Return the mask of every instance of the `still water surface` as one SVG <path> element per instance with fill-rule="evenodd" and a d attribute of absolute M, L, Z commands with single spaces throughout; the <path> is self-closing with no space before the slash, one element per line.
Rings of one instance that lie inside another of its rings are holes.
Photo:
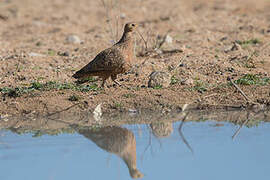
<path fill-rule="evenodd" d="M 153 125 L 126 125 L 119 127 L 96 128 L 91 130 L 85 128 L 81 129 L 76 128 L 76 133 L 72 134 L 63 134 L 56 136 L 44 135 L 40 137 L 32 137 L 33 134 L 29 133 L 19 135 L 6 130 L 0 131 L 0 167 L 1 171 L 0 176 L 0 180 L 57 180 L 62 179 L 67 180 L 82 179 L 114 179 L 119 180 L 130 179 L 143 176 L 143 179 L 150 179 L 161 180 L 165 179 L 174 180 L 178 179 L 193 180 L 217 180 L 240 179 L 251 180 L 255 179 L 266 180 L 270 179 L 270 123 L 262 123 L 257 126 L 249 128 L 243 127 L 237 137 L 232 141 L 232 136 L 238 127 L 232 124 L 223 122 L 217 124 L 214 120 L 204 122 L 186 122 L 182 128 L 182 132 L 193 151 L 193 153 L 183 141 L 179 133 L 178 129 L 181 122 L 177 122 L 173 124 Z"/>

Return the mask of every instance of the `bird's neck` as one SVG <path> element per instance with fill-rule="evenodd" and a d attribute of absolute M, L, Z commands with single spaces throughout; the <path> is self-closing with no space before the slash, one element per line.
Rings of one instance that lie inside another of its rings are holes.
<path fill-rule="evenodd" d="M 116 44 L 125 44 L 131 46 L 133 46 L 134 40 L 132 32 L 124 32 L 121 38 Z"/>
<path fill-rule="evenodd" d="M 129 170 L 129 172 L 132 172 L 137 169 L 136 166 L 136 153 L 135 155 L 133 154 L 128 153 L 130 152 L 125 152 L 122 156 L 122 158 L 127 166 Z"/>

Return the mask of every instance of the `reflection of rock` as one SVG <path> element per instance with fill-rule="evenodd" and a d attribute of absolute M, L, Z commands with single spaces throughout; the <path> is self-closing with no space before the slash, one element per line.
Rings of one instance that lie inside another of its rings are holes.
<path fill-rule="evenodd" d="M 111 153 L 113 153 L 117 155 L 124 160 L 124 161 L 128 167 L 130 175 L 133 178 L 142 178 L 143 174 L 137 169 L 136 164 L 136 141 L 133 133 L 125 128 L 113 126 L 111 127 L 104 127 L 96 129 L 79 129 L 78 132 L 83 135 L 87 138 L 93 141 L 96 145 L 105 150 Z"/>
<path fill-rule="evenodd" d="M 170 136 L 173 131 L 173 127 L 172 122 L 154 122 L 150 124 L 150 126 L 154 135 L 159 138 L 166 137 Z"/>

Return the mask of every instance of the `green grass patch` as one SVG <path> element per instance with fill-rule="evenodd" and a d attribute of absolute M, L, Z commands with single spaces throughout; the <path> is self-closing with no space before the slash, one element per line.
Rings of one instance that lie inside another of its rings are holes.
<path fill-rule="evenodd" d="M 72 95 L 67 99 L 70 101 L 79 101 L 80 97 L 76 95 Z"/>
<path fill-rule="evenodd" d="M 208 84 L 200 80 L 196 80 L 195 83 L 195 85 L 190 89 L 192 90 L 199 91 L 197 92 L 203 93 L 207 91 L 208 85 Z"/>
<path fill-rule="evenodd" d="M 128 94 L 124 94 L 123 97 L 127 98 L 131 98 L 136 97 L 136 94 L 130 93 L 126 93 Z"/>
<path fill-rule="evenodd" d="M 154 87 L 152 88 L 154 89 L 162 89 L 162 85 L 158 85 Z"/>
<path fill-rule="evenodd" d="M 50 49 L 49 48 L 47 53 L 49 54 L 47 55 L 54 56 L 56 55 L 56 52 L 54 50 Z"/>
<path fill-rule="evenodd" d="M 170 83 L 171 85 L 176 84 L 180 81 L 173 75 L 171 78 L 171 82 Z"/>
<path fill-rule="evenodd" d="M 123 105 L 119 102 L 115 102 L 113 106 L 114 109 L 122 109 Z"/>
<path fill-rule="evenodd" d="M 72 128 L 64 128 L 52 130 L 29 130 L 21 128 L 10 128 L 9 130 L 14 133 L 19 134 L 17 135 L 28 134 L 32 134 L 32 137 L 36 137 L 34 138 L 40 137 L 44 135 L 56 136 L 62 134 L 74 134 L 76 131 Z"/>
<path fill-rule="evenodd" d="M 37 129 L 35 130 L 24 128 L 9 128 L 5 130 L 8 130 L 19 135 L 22 135 L 29 134 L 33 136 L 31 137 L 38 138 L 44 135 L 55 136 L 57 136 L 63 134 L 73 134 L 79 131 L 80 130 L 88 130 L 94 132 L 98 132 L 102 126 L 98 125 L 94 125 L 87 127 L 89 126 L 83 126 L 75 124 L 69 127 L 58 129 L 51 129 L 41 130 Z"/>
<path fill-rule="evenodd" d="M 12 88 L 6 87 L 0 88 L 0 92 L 10 97 L 18 97 L 22 95 L 23 94 L 35 91 L 40 91 L 59 90 L 65 90 L 67 89 L 77 91 L 86 92 L 91 91 L 95 91 L 102 90 L 94 83 L 89 85 L 85 85 L 72 83 L 61 83 L 53 81 L 50 81 L 45 83 L 41 83 L 37 81 L 35 81 L 30 84 L 31 85 L 25 86 Z"/>
<path fill-rule="evenodd" d="M 244 75 L 238 79 L 233 82 L 240 85 L 266 85 L 270 83 L 270 78 L 268 77 L 261 77 L 255 74 L 246 74 Z"/>
<path fill-rule="evenodd" d="M 241 40 L 236 40 L 236 43 L 240 44 L 242 46 L 249 45 L 253 45 L 261 43 L 262 42 L 258 39 L 256 38 L 252 38 L 254 39 L 239 41 Z"/>
<path fill-rule="evenodd" d="M 78 84 L 89 82 L 93 82 L 97 81 L 97 78 L 92 77 L 89 77 L 85 78 L 78 80 L 77 81 Z"/>

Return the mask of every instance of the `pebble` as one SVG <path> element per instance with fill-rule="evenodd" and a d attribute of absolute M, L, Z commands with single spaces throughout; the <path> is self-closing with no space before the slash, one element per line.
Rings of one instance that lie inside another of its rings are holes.
<path fill-rule="evenodd" d="M 66 42 L 70 43 L 74 43 L 77 44 L 81 43 L 81 41 L 79 37 L 75 35 L 69 35 L 68 37 L 67 35 Z"/>
<path fill-rule="evenodd" d="M 224 52 L 227 53 L 231 51 L 242 50 L 241 44 L 240 46 L 238 43 L 234 43 L 233 45 L 229 46 L 224 49 Z"/>
<path fill-rule="evenodd" d="M 169 87 L 171 80 L 171 75 L 169 73 L 160 71 L 155 71 L 150 74 L 148 83 L 148 87 L 152 87 L 153 88 L 159 86 L 166 87 L 164 88 Z"/>
<path fill-rule="evenodd" d="M 129 109 L 128 111 L 130 116 L 133 116 L 137 114 L 138 113 L 136 109 Z"/>
<path fill-rule="evenodd" d="M 186 65 L 182 63 L 181 64 L 180 62 L 179 67 L 184 67 Z"/>
<path fill-rule="evenodd" d="M 67 51 L 63 52 L 58 52 L 58 55 L 61 56 L 69 56 L 69 52 Z"/>
<path fill-rule="evenodd" d="M 216 71 L 215 74 L 223 75 L 223 72 L 219 71 Z"/>
<path fill-rule="evenodd" d="M 10 119 L 8 119 L 9 115 L 7 114 L 3 115 L 0 115 L 0 120 L 2 120 L 6 122 Z"/>
<path fill-rule="evenodd" d="M 173 38 L 169 35 L 166 35 L 165 41 L 167 42 L 165 43 L 171 44 L 173 42 Z"/>
<path fill-rule="evenodd" d="M 193 85 L 194 83 L 193 79 L 189 78 L 191 79 L 184 80 L 180 83 L 183 85 Z"/>
<path fill-rule="evenodd" d="M 126 18 L 126 14 L 125 13 L 121 13 L 120 16 L 121 19 L 125 19 Z"/>
<path fill-rule="evenodd" d="M 240 50 L 242 50 L 241 44 L 240 46 L 238 43 L 234 43 L 231 49 L 231 51 Z"/>

